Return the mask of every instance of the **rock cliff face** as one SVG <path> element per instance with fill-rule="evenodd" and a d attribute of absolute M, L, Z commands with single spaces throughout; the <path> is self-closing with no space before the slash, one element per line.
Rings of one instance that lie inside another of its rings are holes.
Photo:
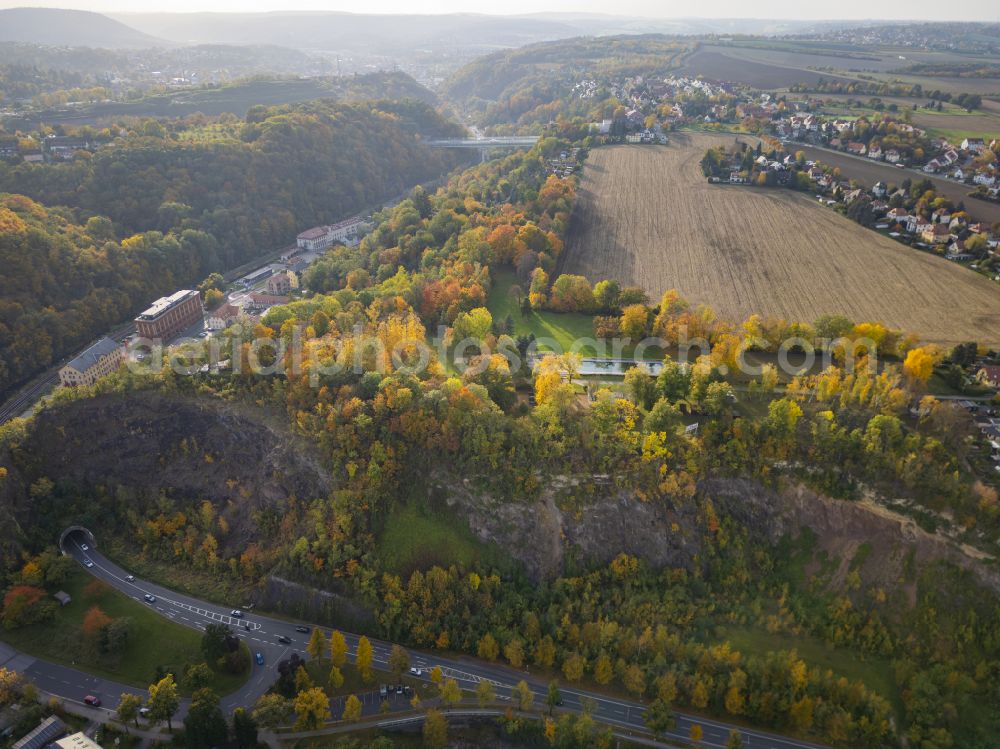
<path fill-rule="evenodd" d="M 440 481 L 434 489 L 435 497 L 466 519 L 476 536 L 510 551 L 534 578 L 551 578 L 563 571 L 569 558 L 589 563 L 606 563 L 622 552 L 644 559 L 653 566 L 694 566 L 702 547 L 703 527 L 693 502 L 678 511 L 641 501 L 634 495 L 609 483 L 603 499 L 579 507 L 564 500 L 573 493 L 564 484 L 547 491 L 535 503 L 500 503 L 466 483 Z M 972 572 L 985 585 L 1000 594 L 1000 572 L 986 560 L 918 527 L 913 521 L 870 502 L 855 502 L 833 499 L 791 482 L 775 491 L 753 481 L 737 479 L 709 479 L 698 484 L 699 497 L 711 500 L 719 515 L 729 515 L 759 540 L 774 543 L 787 534 L 796 536 L 807 529 L 815 536 L 816 549 L 839 561 L 828 582 L 840 587 L 854 563 L 864 583 L 889 589 L 900 586 L 916 591 L 906 567 L 948 561 Z"/>
<path fill-rule="evenodd" d="M 63 526 L 86 519 L 99 523 L 102 507 L 83 519 L 79 508 L 63 508 L 57 499 L 31 496 L 31 485 L 43 477 L 80 495 L 101 487 L 125 487 L 128 501 L 114 500 L 117 514 L 156 506 L 160 494 L 188 501 L 210 500 L 230 524 L 223 551 L 238 550 L 250 541 L 264 541 L 255 520 L 257 510 L 280 515 L 294 497 L 306 501 L 329 493 L 332 481 L 313 445 L 291 434 L 284 415 L 213 398 L 155 392 L 139 392 L 74 401 L 41 413 L 23 438 L 0 450 L 0 465 L 8 469 L 0 484 L 0 554 L 12 558 L 23 546 L 53 543 Z M 434 506 L 464 519 L 479 538 L 509 552 L 536 579 L 552 578 L 579 564 L 605 564 L 622 552 L 644 559 L 653 566 L 696 566 L 706 530 L 697 502 L 686 502 L 678 509 L 643 501 L 606 477 L 594 477 L 586 494 L 599 500 L 578 500 L 575 486 L 583 479 L 550 478 L 549 489 L 536 500 L 512 503 L 497 500 L 469 481 L 457 479 L 441 469 L 427 487 Z M 831 585 L 841 586 L 854 568 L 865 584 L 916 595 L 912 569 L 943 561 L 967 569 L 1000 595 L 1000 572 L 995 562 L 921 529 L 915 523 L 872 502 L 851 502 L 832 499 L 790 482 L 775 491 L 752 481 L 728 478 L 701 481 L 698 500 L 710 500 L 719 516 L 730 516 L 756 538 L 769 543 L 810 529 L 817 549 L 836 565 L 823 565 Z"/>
<path fill-rule="evenodd" d="M 181 500 L 210 500 L 234 522 L 228 544 L 240 544 L 252 539 L 256 531 L 251 521 L 252 511 L 267 508 L 280 512 L 290 498 L 311 499 L 329 492 L 330 478 L 311 445 L 289 433 L 283 416 L 213 398 L 139 391 L 128 395 L 106 395 L 75 401 L 40 413 L 23 441 L 0 454 L 0 465 L 8 467 L 8 475 L 0 484 L 0 524 L 8 526 L 1 541 L 9 553 L 40 520 L 33 516 L 30 485 L 42 477 L 82 492 L 91 487 L 126 486 L 131 500 L 140 506 L 155 503 L 161 491 Z M 57 517 L 50 522 L 73 522 L 73 517 Z M 49 534 L 59 529 L 43 528 Z"/>

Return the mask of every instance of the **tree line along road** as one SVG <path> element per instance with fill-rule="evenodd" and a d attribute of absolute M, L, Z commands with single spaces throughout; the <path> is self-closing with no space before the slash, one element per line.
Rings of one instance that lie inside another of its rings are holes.
<path fill-rule="evenodd" d="M 129 573 L 96 551 L 93 537 L 79 529 L 66 534 L 61 544 L 62 551 L 82 563 L 88 558 L 93 564 L 87 572 L 141 602 L 147 593 L 157 596 L 153 606 L 159 614 L 185 626 L 202 630 L 210 621 L 232 624 L 235 633 L 245 641 L 252 653 L 262 653 L 264 664 L 253 664 L 250 678 L 240 689 L 222 698 L 221 706 L 227 714 L 239 706 L 251 708 L 277 677 L 277 664 L 293 652 L 303 654 L 310 635 L 296 631 L 303 623 L 247 612 L 244 619 L 233 619 L 229 613 L 241 603 L 234 601 L 229 607 L 202 601 L 139 578 L 129 579 Z M 451 658 L 410 650 L 411 665 L 423 669 L 423 679 L 429 679 L 429 671 L 436 666 L 441 668 L 446 677 L 455 679 L 464 690 L 474 690 L 479 681 L 488 680 L 501 700 L 517 682 L 524 680 L 535 694 L 535 705 L 544 705 L 549 682 L 529 673 L 471 658 Z M 643 717 L 646 705 L 635 701 L 570 687 L 560 687 L 564 711 L 579 712 L 590 706 L 595 719 L 617 730 L 646 733 Z M 700 716 L 677 713 L 677 727 L 665 736 L 686 741 L 692 724 L 698 723 L 704 731 L 702 745 L 723 748 L 731 728 L 739 728 L 746 746 L 756 749 L 826 749 L 819 744 L 736 726 Z M 376 667 L 387 671 L 392 643 L 371 639 Z M 356 654 L 359 635 L 344 632 L 350 655 Z M 377 699 L 365 705 L 365 714 L 373 715 L 379 710 Z M 115 686 L 105 686 L 108 702 L 119 697 Z M 76 700 L 83 698 L 74 687 L 71 694 L 56 690 L 57 694 Z M 282 636 L 291 640 L 291 644 L 282 644 L 277 639 Z M 326 638 L 331 634 L 329 628 L 322 628 Z M 405 700 L 398 708 L 410 709 Z M 91 547 L 86 552 L 81 548 L 86 542 Z M 122 687 L 121 691 L 136 691 Z"/>

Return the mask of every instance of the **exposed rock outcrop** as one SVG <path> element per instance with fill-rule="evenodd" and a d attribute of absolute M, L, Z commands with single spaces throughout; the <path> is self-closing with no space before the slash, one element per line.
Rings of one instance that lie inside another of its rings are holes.
<path fill-rule="evenodd" d="M 90 487 L 125 487 L 138 507 L 156 502 L 160 492 L 183 500 L 209 500 L 232 522 L 226 545 L 241 545 L 258 535 L 251 518 L 253 511 L 266 508 L 280 513 L 292 496 L 305 500 L 328 494 L 331 480 L 312 444 L 293 436 L 282 415 L 212 397 L 139 391 L 123 395 L 109 394 L 75 401 L 38 413 L 23 442 L 0 453 L 0 465 L 8 467 L 8 475 L 0 484 L 0 516 L 11 517 L 15 527 L 35 529 L 40 519 L 32 516 L 30 485 L 41 477 L 85 491 Z M 9 550 L 17 540 L 15 532 L 3 539 Z M 69 524 L 74 518 L 66 516 L 52 519 Z M 43 528 L 41 532 L 58 534 L 58 529 Z"/>

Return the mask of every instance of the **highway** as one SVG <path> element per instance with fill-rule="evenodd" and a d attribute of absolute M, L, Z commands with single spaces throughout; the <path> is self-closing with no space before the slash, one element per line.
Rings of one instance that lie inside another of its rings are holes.
<path fill-rule="evenodd" d="M 151 605 L 160 615 L 185 626 L 203 630 L 209 622 L 220 622 L 231 626 L 246 643 L 252 654 L 261 653 L 264 665 L 253 663 L 251 676 L 242 688 L 222 698 L 221 705 L 227 715 L 237 706 L 251 707 L 275 680 L 277 663 L 295 651 L 304 656 L 309 635 L 295 630 L 303 624 L 246 611 L 243 619 L 232 618 L 231 611 L 242 607 L 243 602 L 235 601 L 228 607 L 205 602 L 138 578 L 130 581 L 128 572 L 101 555 L 95 548 L 83 549 L 83 545 L 96 545 L 81 531 L 73 531 L 64 538 L 63 550 L 82 564 L 88 559 L 94 564 L 86 570 L 142 604 L 144 594 L 153 594 L 157 600 Z M 464 690 L 473 690 L 481 680 L 490 681 L 498 697 L 507 697 L 512 686 L 523 678 L 535 692 L 535 706 L 544 705 L 549 682 L 527 672 L 470 658 L 444 658 L 435 654 L 409 650 L 412 665 L 424 669 L 423 679 L 427 680 L 429 669 L 439 666 L 447 678 L 454 678 Z M 618 730 L 645 731 L 643 720 L 644 704 L 561 685 L 562 710 L 581 711 L 585 702 L 591 704 L 594 718 Z M 686 741 L 692 723 L 701 724 L 704 734 L 702 745 L 723 748 L 732 725 L 712 719 L 678 713 L 677 728 L 665 735 Z M 760 731 L 739 727 L 746 746 L 755 749 L 825 749 L 821 745 Z M 81 684 L 59 684 L 66 675 L 59 666 L 46 665 L 57 670 L 41 688 L 77 701 L 94 691 L 81 692 Z M 373 646 L 375 667 L 387 671 L 391 643 L 370 638 Z M 106 704 L 116 705 L 120 691 L 142 691 L 106 684 L 99 685 Z M 356 651 L 358 636 L 344 631 L 351 657 Z M 365 714 L 378 712 L 378 699 L 366 700 Z M 396 700 L 396 709 L 409 708 L 408 700 Z M 280 635 L 292 640 L 290 646 L 277 642 Z M 37 679 L 37 667 L 28 674 Z M 328 639 L 331 630 L 323 628 Z"/>

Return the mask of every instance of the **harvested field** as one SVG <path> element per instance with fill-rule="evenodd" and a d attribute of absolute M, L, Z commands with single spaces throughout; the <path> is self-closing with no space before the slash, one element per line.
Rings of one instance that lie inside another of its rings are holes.
<path fill-rule="evenodd" d="M 856 320 L 875 320 L 919 334 L 928 341 L 950 344 L 969 339 L 1000 345 L 1000 287 L 965 268 L 904 246 L 854 223 L 803 194 L 787 190 L 707 184 L 698 164 L 707 147 L 732 141 L 733 136 L 679 133 L 670 146 L 618 146 L 595 149 L 588 158 L 560 272 L 583 274 L 593 282 L 607 278 L 642 286 L 654 299 L 672 287 L 693 302 L 709 304 L 723 317 L 738 321 L 753 313 L 810 321 L 825 313 L 842 313 Z"/>
<path fill-rule="evenodd" d="M 728 50 L 724 53 L 711 48 L 702 48 L 686 57 L 679 72 L 688 75 L 702 75 L 710 79 L 745 83 L 751 86 L 768 89 L 786 88 L 798 83 L 815 84 L 821 79 L 828 80 L 851 79 L 831 73 L 823 74 L 810 70 L 769 64 L 739 57 L 741 50 Z"/>

